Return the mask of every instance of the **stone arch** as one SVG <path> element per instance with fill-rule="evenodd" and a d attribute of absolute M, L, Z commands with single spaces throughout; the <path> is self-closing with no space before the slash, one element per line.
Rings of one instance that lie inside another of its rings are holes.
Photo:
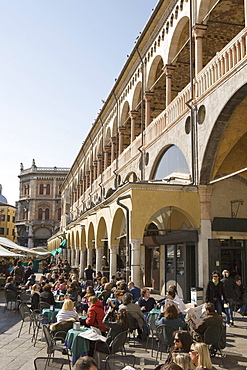
<path fill-rule="evenodd" d="M 189 20 L 187 16 L 183 16 L 179 21 L 175 29 L 170 43 L 170 47 L 168 55 L 167 63 L 170 64 L 174 64 L 174 59 L 177 54 L 179 50 L 182 45 L 181 39 L 181 35 L 183 34 L 185 27 L 185 26 L 189 24 Z"/>
<path fill-rule="evenodd" d="M 162 55 L 157 55 L 154 59 L 149 69 L 147 81 L 147 90 L 150 90 L 152 86 L 156 80 L 157 76 L 157 69 L 160 62 L 161 60 L 164 66 L 164 64 L 163 60 L 161 56 Z"/>
<path fill-rule="evenodd" d="M 86 247 L 86 237 L 85 226 L 83 226 L 80 235 L 81 233 L 80 238 L 80 244 L 82 250 L 83 248 L 83 251 Z"/>
<path fill-rule="evenodd" d="M 111 233 L 110 235 L 111 245 L 118 245 L 120 240 L 119 237 L 124 235 L 126 232 L 126 218 L 124 212 L 121 208 L 118 208 L 115 213 L 113 219 L 111 227 Z"/>
<path fill-rule="evenodd" d="M 136 86 L 135 89 L 133 96 L 132 102 L 132 106 L 131 109 L 134 110 L 139 110 L 140 108 L 140 103 L 142 99 L 142 83 L 143 82 L 139 81 Z"/>
<path fill-rule="evenodd" d="M 91 221 L 88 228 L 87 241 L 87 246 L 90 248 L 94 248 L 95 246 L 95 233 L 94 226 L 92 222 Z"/>
<path fill-rule="evenodd" d="M 103 239 L 107 239 L 108 237 L 107 227 L 106 222 L 104 218 L 105 217 L 101 217 L 98 224 L 97 235 L 97 239 L 96 237 L 97 242 L 97 246 L 102 246 L 104 245 L 104 241 L 101 240 Z"/>
<path fill-rule="evenodd" d="M 200 174 L 200 181 L 202 184 L 206 184 L 212 180 L 216 176 L 218 171 L 215 169 L 217 162 L 221 164 L 217 165 L 218 170 L 225 157 L 221 156 L 224 154 L 219 155 L 218 152 L 219 147 L 223 139 L 225 140 L 225 154 L 227 153 L 229 159 L 230 159 L 229 154 L 233 147 L 239 154 L 239 156 L 244 153 L 244 148 L 246 148 L 246 127 L 239 126 L 240 119 L 247 114 L 246 108 L 247 94 L 247 84 L 245 84 L 233 95 L 225 105 L 218 117 L 215 123 L 207 143 L 203 158 Z M 231 173 L 238 170 L 241 168 L 237 168 L 241 162 L 235 160 L 231 166 Z M 246 156 L 243 161 L 242 166 L 246 167 Z M 239 128 L 233 130 L 233 127 L 237 125 L 235 124 L 238 123 Z M 225 131 L 228 125 L 229 130 Z M 228 132 L 232 129 L 232 133 Z M 246 176 L 243 173 L 242 176 Z M 234 122 L 234 117 L 236 118 Z M 228 141 L 226 141 L 228 137 Z"/>
<path fill-rule="evenodd" d="M 173 144 L 170 144 L 161 149 L 154 162 L 150 174 L 150 180 L 154 179 L 158 179 L 160 180 L 165 178 L 170 175 L 173 176 L 177 175 L 181 174 L 181 178 L 177 176 L 177 180 L 179 181 L 187 178 L 190 182 L 190 168 L 182 150 L 177 146 Z M 174 181 L 176 182 L 176 177 Z"/>
<path fill-rule="evenodd" d="M 133 171 L 129 173 L 128 173 L 126 177 L 125 178 L 124 182 L 136 182 L 138 178 L 135 172 Z"/>

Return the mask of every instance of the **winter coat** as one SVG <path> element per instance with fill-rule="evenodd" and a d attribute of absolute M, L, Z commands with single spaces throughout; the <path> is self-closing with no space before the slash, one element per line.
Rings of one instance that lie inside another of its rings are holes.
<path fill-rule="evenodd" d="M 105 314 L 104 315 L 103 305 L 101 301 L 96 301 L 90 308 L 88 314 L 88 316 L 86 320 L 86 324 L 89 326 L 93 326 L 98 327 L 101 331 L 105 331 L 107 330 L 106 326 L 102 323 L 104 318 Z"/>

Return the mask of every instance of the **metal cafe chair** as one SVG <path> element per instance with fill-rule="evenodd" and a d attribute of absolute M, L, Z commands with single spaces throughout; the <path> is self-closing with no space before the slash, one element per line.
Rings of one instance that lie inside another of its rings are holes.
<path fill-rule="evenodd" d="M 37 370 L 62 370 L 64 365 L 70 365 L 70 361 L 67 359 L 61 358 L 57 358 L 51 357 L 53 358 L 47 357 L 37 357 L 34 361 L 34 369 Z"/>

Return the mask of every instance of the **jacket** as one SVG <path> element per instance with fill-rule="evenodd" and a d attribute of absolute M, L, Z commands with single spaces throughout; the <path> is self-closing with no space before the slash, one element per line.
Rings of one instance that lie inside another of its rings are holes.
<path fill-rule="evenodd" d="M 25 271 L 23 266 L 16 266 L 13 270 L 12 269 L 11 276 L 13 276 L 15 282 L 18 283 L 24 282 L 25 278 Z"/>
<path fill-rule="evenodd" d="M 88 316 L 86 320 L 86 324 L 89 326 L 93 326 L 97 327 L 102 331 L 107 331 L 107 330 L 106 326 L 102 323 L 104 318 L 105 314 L 104 315 L 103 305 L 101 301 L 96 301 L 90 308 L 88 312 Z"/>
<path fill-rule="evenodd" d="M 196 332 L 203 336 L 203 335 L 207 328 L 213 326 L 222 325 L 223 321 L 223 318 L 215 312 L 210 312 L 207 316 L 203 318 L 199 324 L 197 325 Z"/>
<path fill-rule="evenodd" d="M 144 324 L 144 315 L 139 305 L 133 303 L 129 303 L 128 305 L 121 304 L 119 307 L 119 309 L 125 309 L 127 312 L 128 313 L 136 319 L 138 323 L 140 329 L 142 329 Z"/>
<path fill-rule="evenodd" d="M 224 287 L 222 282 L 220 281 L 216 286 L 211 279 L 208 283 L 206 291 L 206 302 L 209 302 L 214 303 L 216 299 L 219 299 L 221 302 L 222 298 L 220 297 L 224 296 L 223 297 L 226 303 L 227 302 L 227 298 L 226 296 Z"/>

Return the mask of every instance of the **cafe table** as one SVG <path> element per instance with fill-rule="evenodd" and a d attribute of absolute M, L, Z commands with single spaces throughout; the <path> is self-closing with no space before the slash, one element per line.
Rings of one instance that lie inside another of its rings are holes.
<path fill-rule="evenodd" d="M 72 363 L 74 364 L 77 360 L 79 357 L 88 355 L 88 353 L 90 346 L 90 341 L 84 338 L 79 336 L 79 334 L 85 331 L 89 330 L 89 328 L 84 328 L 79 330 L 71 329 L 68 331 L 65 340 L 66 347 L 69 348 L 72 354 Z"/>
<path fill-rule="evenodd" d="M 54 310 L 51 310 L 47 308 L 46 310 L 46 308 L 42 310 L 43 319 L 43 323 L 48 322 L 48 323 L 52 323 L 56 322 L 56 317 L 58 313 L 60 310 L 60 308 L 54 308 Z"/>

